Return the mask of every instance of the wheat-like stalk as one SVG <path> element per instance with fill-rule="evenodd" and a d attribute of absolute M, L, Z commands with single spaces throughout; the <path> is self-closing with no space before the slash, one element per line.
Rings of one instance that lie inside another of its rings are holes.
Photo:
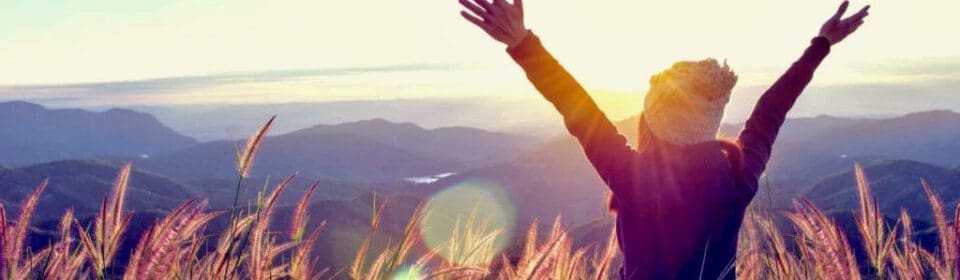
<path fill-rule="evenodd" d="M 871 193 L 869 183 L 862 167 L 858 163 L 854 167 L 861 208 L 860 215 L 854 215 L 856 226 L 862 238 L 863 245 L 872 266 L 875 272 L 875 277 L 883 279 L 886 272 L 886 265 L 892 252 L 897 230 L 899 224 L 895 225 L 893 230 L 888 233 L 877 200 Z"/>
<path fill-rule="evenodd" d="M 794 213 L 786 213 L 787 217 L 794 222 L 802 238 L 800 241 L 817 265 L 818 278 L 841 279 L 860 279 L 859 270 L 847 239 L 839 226 L 807 200 L 802 200 L 796 205 Z"/>
<path fill-rule="evenodd" d="M 8 244 L 7 240 L 9 235 L 8 230 L 10 227 L 7 220 L 6 215 L 6 211 L 1 201 L 0 204 L 0 276 L 7 278 L 10 278 L 9 262 L 7 256 Z"/>
<path fill-rule="evenodd" d="M 293 241 L 296 246 L 296 251 L 291 258 L 288 273 L 291 279 L 298 280 L 302 280 L 309 279 L 312 275 L 311 261 L 309 257 L 312 248 L 319 237 L 321 231 L 326 225 L 325 221 L 320 223 L 310 234 L 305 241 L 303 238 L 307 227 L 308 215 L 308 205 L 312 195 L 316 190 L 320 182 L 314 182 L 308 189 L 308 190 L 295 206 L 294 214 L 291 223 L 289 238 Z"/>
<path fill-rule="evenodd" d="M 238 171 L 241 177 L 247 177 L 252 166 L 255 158 L 265 137 L 276 117 L 276 115 L 274 115 L 251 136 L 247 141 L 242 153 L 240 153 L 237 159 L 237 163 Z"/>
<path fill-rule="evenodd" d="M 614 257 L 615 257 L 618 251 L 617 244 L 617 240 L 616 229 L 614 228 L 609 235 L 608 239 L 605 245 L 603 252 L 600 256 L 598 260 L 596 260 L 594 265 L 595 271 L 594 270 L 595 276 L 591 278 L 598 280 L 609 278 L 608 274 Z"/>
<path fill-rule="evenodd" d="M 323 222 L 317 226 L 305 240 L 297 244 L 296 251 L 290 261 L 290 270 L 289 274 L 291 279 L 300 280 L 312 279 L 314 277 L 322 276 L 327 269 L 326 268 L 317 273 L 314 273 L 313 264 L 311 261 L 310 256 L 311 251 L 319 237 L 322 229 L 323 229 L 327 223 Z"/>
<path fill-rule="evenodd" d="M 242 152 L 238 150 L 236 160 L 238 175 L 233 203 L 230 214 L 231 230 L 228 234 L 231 237 L 237 234 L 238 227 L 237 223 L 239 219 L 238 207 L 241 189 L 244 179 L 248 176 L 255 158 L 268 131 L 277 116 L 274 115 L 263 125 L 247 140 L 246 145 Z M 220 258 L 221 262 L 215 270 L 217 274 L 224 272 L 229 268 L 229 262 L 225 262 L 231 257 L 226 254 L 232 254 L 236 245 L 237 239 L 230 239 L 225 250 Z M 236 258 L 238 267 L 240 258 Z"/>
<path fill-rule="evenodd" d="M 130 213 L 124 214 L 123 208 L 125 196 L 131 173 L 131 163 L 123 166 L 119 172 L 114 183 L 111 196 L 103 200 L 97 215 L 94 219 L 93 232 L 93 238 L 79 225 L 79 221 L 74 220 L 86 256 L 90 257 L 94 265 L 94 270 L 98 279 L 104 279 L 107 268 L 111 265 L 115 255 L 120 245 L 120 241 L 132 217 Z"/>
<path fill-rule="evenodd" d="M 313 194 L 319 186 L 319 182 L 314 182 L 308 189 L 307 191 L 296 204 L 291 224 L 289 238 L 295 242 L 300 242 L 302 239 L 305 233 L 308 220 L 308 205 Z"/>
<path fill-rule="evenodd" d="M 939 237 L 939 242 L 940 256 L 936 258 L 927 258 L 934 271 L 938 278 L 943 279 L 955 279 L 955 264 L 957 256 L 957 249 L 954 245 L 956 242 L 956 233 L 951 226 L 948 225 L 943 204 L 939 197 L 934 193 L 932 189 L 926 181 L 922 179 L 921 184 L 931 206 L 935 223 Z"/>
<path fill-rule="evenodd" d="M 377 196 L 374 196 L 374 200 L 370 230 L 366 238 L 362 241 L 361 245 L 357 251 L 353 261 L 350 267 L 350 277 L 354 279 L 366 279 L 369 277 L 367 273 L 365 273 L 363 268 L 366 264 L 366 259 L 378 230 L 387 201 L 383 200 L 378 208 L 375 200 Z"/>
<path fill-rule="evenodd" d="M 275 244 L 268 228 L 270 223 L 275 206 L 279 197 L 294 179 L 296 175 L 291 175 L 279 183 L 270 194 L 258 205 L 256 213 L 256 219 L 253 226 L 247 234 L 248 237 L 244 239 L 241 245 L 239 254 L 242 255 L 245 248 L 250 248 L 248 270 L 252 279 L 269 279 L 268 275 L 274 275 L 273 260 L 278 254 L 293 246 L 284 244 L 280 245 Z"/>
<path fill-rule="evenodd" d="M 11 232 L 4 231 L 4 239 L 8 239 L 3 243 L 4 247 L 3 259 L 4 274 L 11 279 L 19 279 L 27 277 L 34 263 L 28 259 L 25 263 L 22 254 L 24 247 L 24 243 L 27 237 L 29 230 L 29 225 L 31 221 L 36 207 L 39 202 L 40 196 L 49 183 L 49 179 L 44 179 L 31 194 L 29 194 L 21 205 L 19 216 Z M 6 225 L 6 218 L 4 217 L 2 222 Z M 5 213 L 0 215 L 5 217 Z"/>
<path fill-rule="evenodd" d="M 180 253 L 188 248 L 189 242 L 204 225 L 217 216 L 218 213 L 203 213 L 207 202 L 199 202 L 195 199 L 182 203 L 163 219 L 153 226 L 141 237 L 140 242 L 134 251 L 127 267 L 123 279 L 154 279 L 161 278 L 166 275 L 172 275 L 175 270 L 179 269 Z"/>

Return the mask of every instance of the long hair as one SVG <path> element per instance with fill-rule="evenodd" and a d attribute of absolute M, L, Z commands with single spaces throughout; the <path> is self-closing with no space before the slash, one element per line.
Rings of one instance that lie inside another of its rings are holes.
<path fill-rule="evenodd" d="M 742 183 L 741 178 L 740 171 L 743 165 L 742 161 L 743 155 L 741 146 L 735 141 L 723 139 L 713 141 L 727 157 L 731 164 L 731 171 L 736 184 Z M 639 119 L 637 141 L 634 149 L 639 153 L 647 152 L 647 150 L 653 148 L 652 146 L 655 141 L 659 141 L 652 133 L 647 125 L 642 113 Z M 616 215 L 619 208 L 619 202 L 612 192 L 609 192 L 607 196 L 607 206 L 608 212 L 612 215 Z"/>

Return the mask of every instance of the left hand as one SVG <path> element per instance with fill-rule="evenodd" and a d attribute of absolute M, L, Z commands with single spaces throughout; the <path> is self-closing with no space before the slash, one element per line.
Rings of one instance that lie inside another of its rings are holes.
<path fill-rule="evenodd" d="M 849 5 L 849 1 L 844 1 L 839 7 L 837 12 L 822 25 L 819 36 L 825 37 L 832 45 L 840 42 L 855 31 L 864 23 L 863 19 L 868 15 L 869 5 L 864 7 L 854 15 L 844 19 L 842 18 Z"/>

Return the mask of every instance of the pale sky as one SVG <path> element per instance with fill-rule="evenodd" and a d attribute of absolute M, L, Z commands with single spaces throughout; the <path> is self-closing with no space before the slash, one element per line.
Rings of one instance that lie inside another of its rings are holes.
<path fill-rule="evenodd" d="M 460 18 L 457 0 L 281 0 L 273 1 L 235 0 L 228 1 L 116 0 L 0 1 L 0 100 L 25 99 L 67 104 L 127 104 L 293 102 L 353 99 L 526 94 L 533 91 L 504 52 L 503 47 Z M 675 61 L 714 57 L 728 60 L 741 77 L 739 88 L 768 84 L 796 58 L 841 1 L 792 1 L 740 0 L 736 1 L 526 0 L 527 25 L 542 37 L 547 46 L 590 90 L 610 93 L 643 94 L 649 77 Z M 871 14 L 859 31 L 835 48 L 814 81 L 819 86 L 888 83 L 911 83 L 958 79 L 960 70 L 960 0 L 856 0 L 851 2 L 851 13 L 866 3 L 872 5 Z"/>

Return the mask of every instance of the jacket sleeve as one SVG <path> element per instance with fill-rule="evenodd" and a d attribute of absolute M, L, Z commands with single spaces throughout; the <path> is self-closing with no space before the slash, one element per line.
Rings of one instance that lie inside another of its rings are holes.
<path fill-rule="evenodd" d="M 788 112 L 804 89 L 812 79 L 816 69 L 830 51 L 830 43 L 825 37 L 815 37 L 800 58 L 767 90 L 761 96 L 738 138 L 738 142 L 743 150 L 743 170 L 750 179 L 755 180 L 761 176 L 771 155 L 773 144 Z"/>
<path fill-rule="evenodd" d="M 636 178 L 638 155 L 628 146 L 626 138 L 619 134 L 616 128 L 599 108 L 581 85 L 545 49 L 537 36 L 532 33 L 518 45 L 507 50 L 516 63 L 524 70 L 529 80 L 542 95 L 550 102 L 563 117 L 565 125 L 569 132 L 578 139 L 587 157 L 598 173 L 615 194 L 621 192 L 618 187 L 631 185 Z"/>

